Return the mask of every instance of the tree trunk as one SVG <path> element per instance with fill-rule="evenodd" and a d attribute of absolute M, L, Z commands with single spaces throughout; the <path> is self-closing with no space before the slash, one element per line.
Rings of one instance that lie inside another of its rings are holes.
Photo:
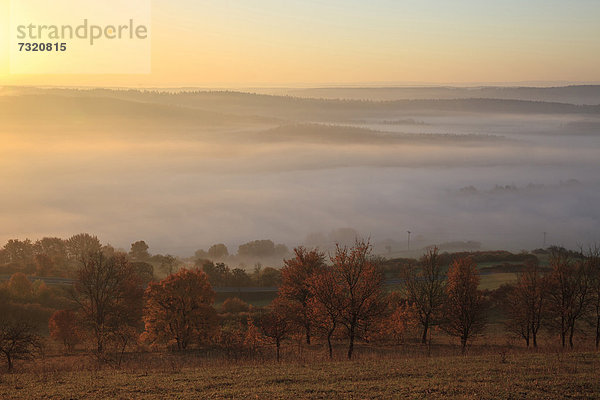
<path fill-rule="evenodd" d="M 355 327 L 353 324 L 350 329 L 350 333 L 349 338 L 350 339 L 349 344 L 348 350 L 347 357 L 349 360 L 352 358 L 354 344 L 355 336 Z"/>
<path fill-rule="evenodd" d="M 537 342 L 537 331 L 533 331 L 535 332 L 532 332 L 533 345 L 534 348 L 537 348 L 538 347 Z"/>
<path fill-rule="evenodd" d="M 333 334 L 334 330 L 332 330 L 328 332 L 327 339 L 329 354 L 329 358 L 331 359 L 333 358 L 333 354 L 331 338 Z"/>
<path fill-rule="evenodd" d="M 276 341 L 276 357 L 278 363 L 280 360 L 280 341 L 278 338 Z"/>
<path fill-rule="evenodd" d="M 103 323 L 96 321 L 96 325 L 94 329 L 94 332 L 96 337 L 97 351 L 98 355 L 100 355 L 103 353 L 104 347 L 103 345 L 104 339 L 105 328 Z"/>
<path fill-rule="evenodd" d="M 423 344 L 427 344 L 427 335 L 429 327 L 429 318 L 426 318 L 426 319 L 423 325 L 423 332 L 421 342 Z"/>
<path fill-rule="evenodd" d="M 600 316 L 599 314 L 596 318 L 596 349 L 597 351 L 599 346 L 600 348 Z"/>
<path fill-rule="evenodd" d="M 125 350 L 126 350 L 127 342 L 128 341 L 124 340 L 122 346 L 118 363 L 119 367 L 121 365 Z"/>
<path fill-rule="evenodd" d="M 566 332 L 565 325 L 564 317 L 565 316 L 561 317 L 561 337 L 562 347 L 565 348 L 566 346 L 566 336 L 567 330 Z"/>
<path fill-rule="evenodd" d="M 570 328 L 569 339 L 569 345 L 572 350 L 574 346 L 573 344 L 574 328 L 574 326 L 573 324 Z"/>
<path fill-rule="evenodd" d="M 11 356 L 9 353 L 5 353 L 7 360 L 7 364 L 8 370 L 9 372 L 13 370 L 13 364 Z"/>
<path fill-rule="evenodd" d="M 309 345 L 311 344 L 311 337 L 310 324 L 307 324 L 305 328 L 306 328 L 306 344 Z"/>
<path fill-rule="evenodd" d="M 463 335 L 461 338 L 461 353 L 465 355 L 467 342 L 467 337 Z"/>

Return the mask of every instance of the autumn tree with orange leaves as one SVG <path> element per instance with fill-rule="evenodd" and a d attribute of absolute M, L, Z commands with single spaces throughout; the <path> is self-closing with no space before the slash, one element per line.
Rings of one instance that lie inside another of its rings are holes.
<path fill-rule="evenodd" d="M 302 328 L 305 332 L 307 345 L 311 343 L 311 328 L 310 305 L 312 295 L 310 285 L 311 278 L 325 268 L 325 255 L 316 249 L 310 251 L 301 246 L 294 249 L 295 257 L 290 259 L 284 260 L 284 266 L 281 270 L 281 284 L 279 290 L 279 295 L 290 309 L 288 314 L 293 317 L 293 322 Z"/>
<path fill-rule="evenodd" d="M 348 344 L 347 358 L 351 360 L 358 334 L 386 311 L 386 302 L 382 287 L 382 274 L 371 254 L 372 248 L 368 241 L 357 240 L 354 246 L 350 248 L 337 245 L 335 255 L 331 257 L 332 266 L 326 268 L 318 278 L 313 289 L 315 296 L 324 310 L 333 310 L 336 315 L 336 322 L 345 328 Z"/>
<path fill-rule="evenodd" d="M 400 345 L 404 343 L 407 330 L 417 325 L 419 321 L 416 308 L 403 298 L 399 292 L 392 292 L 387 297 L 387 310 L 381 317 L 376 319 L 373 324 L 366 333 L 369 340 L 390 342 L 396 345 Z"/>
<path fill-rule="evenodd" d="M 446 288 L 447 299 L 444 308 L 444 314 L 445 320 L 442 327 L 449 335 L 459 337 L 461 342 L 461 349 L 464 354 L 469 339 L 482 332 L 486 324 L 486 304 L 481 291 L 478 288 L 480 281 L 479 273 L 473 260 L 469 257 L 463 258 L 456 258 L 452 263 L 448 272 L 448 280 Z"/>
<path fill-rule="evenodd" d="M 272 342 L 276 347 L 276 357 L 277 361 L 280 361 L 280 349 L 282 341 L 287 338 L 291 330 L 291 325 L 289 321 L 288 308 L 280 298 L 273 300 L 273 302 L 266 313 L 260 316 L 258 323 L 261 332 L 266 339 Z"/>
<path fill-rule="evenodd" d="M 309 301 L 309 305 L 311 324 L 317 332 L 326 337 L 328 348 L 329 357 L 333 359 L 333 351 L 332 340 L 335 333 L 340 325 L 341 315 L 341 303 L 343 302 L 342 287 L 335 282 L 335 277 L 329 267 L 310 277 L 309 283 L 312 296 Z"/>
<path fill-rule="evenodd" d="M 261 333 L 259 328 L 254 322 L 254 317 L 248 316 L 235 320 L 223 321 L 218 332 L 213 338 L 213 342 L 229 355 L 235 357 L 255 355 L 263 343 L 265 339 Z"/>
<path fill-rule="evenodd" d="M 259 328 L 255 324 L 253 318 L 247 317 L 246 330 L 244 335 L 244 339 L 243 343 L 245 347 L 250 353 L 254 353 L 259 347 L 263 340 Z"/>
<path fill-rule="evenodd" d="M 81 329 L 81 323 L 76 313 L 70 310 L 57 310 L 50 318 L 48 324 L 49 332 L 51 338 L 63 344 L 65 349 L 69 352 L 73 352 L 74 346 L 82 342 L 84 338 L 84 333 Z"/>
<path fill-rule="evenodd" d="M 505 307 L 508 318 L 506 325 L 508 330 L 522 337 L 525 341 L 528 348 L 532 341 L 533 347 L 537 348 L 537 338 L 547 306 L 548 300 L 548 278 L 541 273 L 538 261 L 527 263 L 524 271 L 520 273 L 517 279 L 516 285 L 511 287 L 505 302 Z"/>
<path fill-rule="evenodd" d="M 158 282 L 151 282 L 145 292 L 146 305 L 144 309 L 145 336 L 149 342 L 167 343 L 175 342 L 178 350 L 185 350 L 191 344 L 211 335 L 216 325 L 216 313 L 213 307 L 215 294 L 205 273 L 197 269 L 192 270 L 182 269 L 178 272 L 173 274 Z"/>

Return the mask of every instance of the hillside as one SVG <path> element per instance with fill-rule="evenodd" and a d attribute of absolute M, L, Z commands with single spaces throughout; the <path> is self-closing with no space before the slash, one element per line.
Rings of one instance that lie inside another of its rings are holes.
<path fill-rule="evenodd" d="M 594 105 L 600 104 L 600 85 L 573 85 L 569 86 L 539 87 L 496 87 L 492 86 L 472 87 L 412 87 L 408 86 L 400 87 L 330 87 L 299 89 L 272 90 L 277 93 L 284 93 L 290 96 L 336 99 L 373 100 L 430 99 L 457 99 L 480 98 L 538 101 Z"/>

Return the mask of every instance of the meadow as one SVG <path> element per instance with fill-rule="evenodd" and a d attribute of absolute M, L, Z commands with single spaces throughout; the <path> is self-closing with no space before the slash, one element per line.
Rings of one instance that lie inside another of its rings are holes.
<path fill-rule="evenodd" d="M 48 361 L 31 365 L 30 371 L 0 376 L 0 399 L 38 398 L 43 399 L 165 399 L 196 398 L 219 399 L 257 398 L 262 399 L 355 399 L 368 398 L 379 399 L 402 398 L 426 399 L 439 398 L 474 399 L 587 399 L 600 397 L 600 382 L 598 378 L 600 354 L 591 352 L 529 352 L 487 348 L 465 356 L 453 355 L 451 351 L 430 357 L 393 351 L 379 353 L 363 352 L 353 361 L 313 359 L 313 355 L 279 363 L 272 360 L 209 360 L 197 357 L 190 359 L 164 354 L 155 363 L 134 361 L 117 368 L 105 366 L 100 369 L 88 368 L 91 364 L 73 365 L 73 370 L 64 370 L 66 363 L 62 359 L 60 369 L 53 369 L 53 363 Z"/>

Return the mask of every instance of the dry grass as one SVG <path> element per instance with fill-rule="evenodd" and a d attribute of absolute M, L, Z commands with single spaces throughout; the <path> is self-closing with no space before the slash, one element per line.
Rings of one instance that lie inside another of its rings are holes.
<path fill-rule="evenodd" d="M 108 366 L 99 367 L 91 359 L 84 357 L 52 358 L 28 366 L 19 373 L 2 375 L 0 383 L 0 399 L 27 399 L 31 398 L 52 399 L 147 399 L 180 398 L 237 399 L 253 398 L 268 399 L 299 398 L 303 399 L 370 398 L 380 399 L 397 398 L 534 399 L 579 398 L 600 398 L 600 355 L 592 352 L 554 352 L 536 353 L 502 347 L 472 348 L 470 356 L 455 355 L 456 348 L 439 347 L 432 350 L 433 356 L 428 357 L 426 349 L 399 351 L 363 348 L 358 353 L 358 359 L 350 362 L 343 360 L 330 361 L 323 359 L 322 352 L 309 351 L 300 356 L 288 347 L 287 362 L 277 363 L 268 357 L 254 360 L 231 360 L 196 354 L 181 355 L 161 353 L 152 353 L 131 358 L 119 368 Z M 406 346 L 411 350 L 418 346 Z"/>

